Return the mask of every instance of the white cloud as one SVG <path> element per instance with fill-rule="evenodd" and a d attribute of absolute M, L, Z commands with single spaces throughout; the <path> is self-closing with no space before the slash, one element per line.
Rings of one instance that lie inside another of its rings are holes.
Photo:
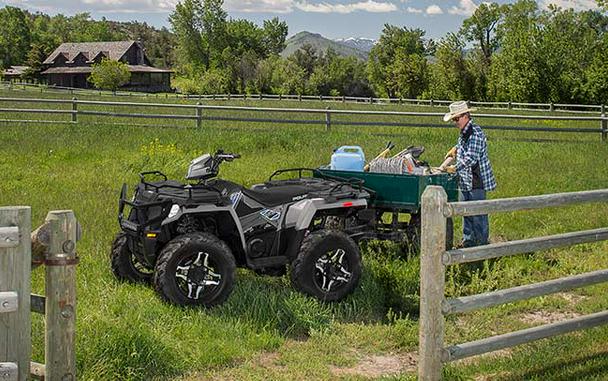
<path fill-rule="evenodd" d="M 230 11 L 270 13 L 289 13 L 293 11 L 294 7 L 294 0 L 225 0 L 224 4 L 226 10 Z"/>
<path fill-rule="evenodd" d="M 346 4 L 331 4 L 326 2 L 314 4 L 309 3 L 305 0 L 303 1 L 294 3 L 295 7 L 305 12 L 322 13 L 339 13 L 343 14 L 352 13 L 356 11 L 362 11 L 376 13 L 384 13 L 396 11 L 397 7 L 393 4 L 388 2 L 378 2 L 373 0 L 369 0 Z"/>
<path fill-rule="evenodd" d="M 180 0 L 65 0 L 54 2 L 50 2 L 47 0 L 5 0 L 5 3 L 33 10 L 53 13 L 62 12 L 72 13 L 81 12 L 91 12 L 100 11 L 108 13 L 166 13 L 172 11 Z"/>
<path fill-rule="evenodd" d="M 407 7 L 406 10 L 407 13 L 420 14 L 424 12 L 422 9 L 411 7 Z"/>
<path fill-rule="evenodd" d="M 431 15 L 437 15 L 442 14 L 444 13 L 442 9 L 437 5 L 432 5 L 426 8 L 426 14 Z"/>
<path fill-rule="evenodd" d="M 471 0 L 460 0 L 458 7 L 454 6 L 449 9 L 447 13 L 466 16 L 470 16 L 474 13 L 478 6 Z"/>
<path fill-rule="evenodd" d="M 593 0 L 540 0 L 539 3 L 542 7 L 546 9 L 551 3 L 565 9 L 572 8 L 577 11 L 582 11 L 587 10 L 598 9 L 597 1 Z"/>

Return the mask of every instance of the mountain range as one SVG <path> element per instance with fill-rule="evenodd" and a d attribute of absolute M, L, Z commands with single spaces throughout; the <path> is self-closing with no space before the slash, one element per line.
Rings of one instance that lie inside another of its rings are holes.
<path fill-rule="evenodd" d="M 325 37 L 319 34 L 304 31 L 296 34 L 286 40 L 286 47 L 280 55 L 286 58 L 302 47 L 307 44 L 315 48 L 317 52 L 325 52 L 330 48 L 340 55 L 345 56 L 353 56 L 361 60 L 367 61 L 370 52 L 375 43 L 375 40 L 364 38 L 352 38 L 332 40 Z"/>

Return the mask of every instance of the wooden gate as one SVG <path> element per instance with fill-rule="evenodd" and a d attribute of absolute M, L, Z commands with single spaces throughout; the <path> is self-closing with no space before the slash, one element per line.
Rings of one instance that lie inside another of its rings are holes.
<path fill-rule="evenodd" d="M 79 238 L 80 230 L 73 211 L 53 211 L 48 213 L 45 223 L 32 234 L 30 207 L 0 207 L 0 381 L 18 381 L 27 380 L 31 374 L 49 380 L 76 380 L 76 370 L 74 344 L 75 340 L 76 292 L 75 287 L 76 243 Z M 45 365 L 31 362 L 31 311 L 45 314 Z M 45 296 L 31 295 L 31 270 L 40 265 L 45 265 Z"/>

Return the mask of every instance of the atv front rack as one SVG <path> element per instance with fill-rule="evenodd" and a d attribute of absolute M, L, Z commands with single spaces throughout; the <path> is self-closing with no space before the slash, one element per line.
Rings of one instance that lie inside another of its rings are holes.
<path fill-rule="evenodd" d="M 207 191 L 212 191 L 217 193 L 217 197 L 208 199 L 203 201 L 210 202 L 220 203 L 224 198 L 221 190 L 217 189 L 211 185 L 207 184 L 181 184 L 177 182 L 168 182 L 167 176 L 163 173 L 159 171 L 140 172 L 140 184 L 144 184 L 144 190 L 152 190 L 161 196 L 165 196 L 169 197 L 182 199 L 187 202 L 190 201 L 202 201 L 196 197 L 201 197 L 200 193 Z M 163 178 L 163 183 L 154 183 L 145 180 L 147 175 L 156 175 Z"/>

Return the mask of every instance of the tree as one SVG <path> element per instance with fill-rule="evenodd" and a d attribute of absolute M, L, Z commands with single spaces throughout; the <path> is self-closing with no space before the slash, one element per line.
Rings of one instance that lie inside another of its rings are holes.
<path fill-rule="evenodd" d="M 282 22 L 276 17 L 270 20 L 265 20 L 263 26 L 264 37 L 264 41 L 268 55 L 276 54 L 280 54 L 285 48 L 285 42 L 288 32 L 288 26 L 286 22 Z"/>
<path fill-rule="evenodd" d="M 435 56 L 436 62 L 431 65 L 431 77 L 429 90 L 425 97 L 440 99 L 474 99 L 474 82 L 473 77 L 466 62 L 464 52 L 465 43 L 460 35 L 449 33 L 446 37 L 439 42 Z"/>
<path fill-rule="evenodd" d="M 221 54 L 228 45 L 227 32 L 227 13 L 223 9 L 223 0 L 203 0 L 200 17 L 203 46 L 206 48 L 209 61 L 207 68 L 219 66 Z"/>
<path fill-rule="evenodd" d="M 510 101 L 535 102 L 542 98 L 543 66 L 544 59 L 539 48 L 541 32 L 537 3 L 532 0 L 521 0 L 505 7 L 504 21 L 499 28 L 502 34 L 501 51 L 495 55 L 491 68 L 491 91 L 495 100 Z"/>
<path fill-rule="evenodd" d="M 600 104 L 608 104 L 608 34 L 605 34 L 600 42 L 604 49 L 597 49 L 595 52 L 595 56 L 589 67 L 585 71 L 585 82 L 584 89 L 586 98 L 588 102 L 594 102 Z"/>
<path fill-rule="evenodd" d="M 311 75 L 318 64 L 321 58 L 314 47 L 309 43 L 303 45 L 291 55 L 287 59 L 291 61 L 304 70 L 305 78 L 308 79 Z"/>
<path fill-rule="evenodd" d="M 428 79 L 426 57 L 430 49 L 434 44 L 425 43 L 423 39 L 425 32 L 420 29 L 401 28 L 386 24 L 378 42 L 371 50 L 367 66 L 368 77 L 377 94 L 392 97 L 400 96 L 417 97 L 425 90 Z"/>
<path fill-rule="evenodd" d="M 471 17 L 464 20 L 460 32 L 468 41 L 472 41 L 481 50 L 486 61 L 489 63 L 492 55 L 499 46 L 499 37 L 496 33 L 502 16 L 502 9 L 497 3 L 481 3 Z"/>
<path fill-rule="evenodd" d="M 274 94 L 303 94 L 305 90 L 305 85 L 306 83 L 304 70 L 292 61 L 280 59 L 276 63 L 272 76 L 272 82 L 271 89 Z"/>
<path fill-rule="evenodd" d="M 4 67 L 8 67 L 12 65 L 20 65 L 25 62 L 30 46 L 31 37 L 28 22 L 25 13 L 20 9 L 15 7 L 7 6 L 4 8 L 0 9 L 0 68 Z"/>
<path fill-rule="evenodd" d="M 116 41 L 123 40 L 127 37 L 122 31 L 112 28 L 110 23 L 103 19 L 100 21 L 92 20 L 88 12 L 79 13 L 72 17 L 70 17 L 68 23 L 71 31 L 69 42 L 82 42 L 105 41 Z"/>
<path fill-rule="evenodd" d="M 36 79 L 38 78 L 42 68 L 42 63 L 46 57 L 46 55 L 41 44 L 33 44 L 32 47 L 28 53 L 26 64 L 28 68 L 24 74 L 27 79 Z"/>
<path fill-rule="evenodd" d="M 92 72 L 88 79 L 95 87 L 108 90 L 116 91 L 119 87 L 123 86 L 129 82 L 131 74 L 129 70 L 128 65 L 122 62 L 105 58 L 98 64 L 94 64 L 92 67 Z"/>
<path fill-rule="evenodd" d="M 176 5 L 175 11 L 168 17 L 171 24 L 177 40 L 177 53 L 178 63 L 184 66 L 190 66 L 195 69 L 198 68 L 207 69 L 209 66 L 209 59 L 208 50 L 205 46 L 206 42 L 202 36 L 202 24 L 201 20 L 202 6 L 200 0 L 185 0 Z"/>
<path fill-rule="evenodd" d="M 365 64 L 354 57 L 343 57 L 337 54 L 333 49 L 329 48 L 325 56 L 321 56 L 318 60 L 313 72 L 308 81 L 307 92 L 314 95 L 329 95 L 336 96 L 340 95 L 349 96 L 360 96 L 367 97 L 373 95 L 373 92 L 366 77 Z"/>
<path fill-rule="evenodd" d="M 540 34 L 538 48 L 543 62 L 542 78 L 542 93 L 546 97 L 538 100 L 545 102 L 549 101 L 569 103 L 576 102 L 588 102 L 584 95 L 585 70 L 593 61 L 595 51 L 605 49 L 599 44 L 600 40 L 598 31 L 589 22 L 591 12 L 577 12 L 571 9 L 564 10 L 557 7 L 551 6 L 547 12 L 543 12 L 541 16 L 542 24 L 542 30 Z"/>

